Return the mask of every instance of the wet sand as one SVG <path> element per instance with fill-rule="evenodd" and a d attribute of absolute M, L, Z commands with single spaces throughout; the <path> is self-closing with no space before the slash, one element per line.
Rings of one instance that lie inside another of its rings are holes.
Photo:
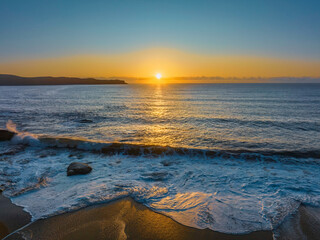
<path fill-rule="evenodd" d="M 158 213 L 152 211 L 143 205 L 136 202 L 130 198 L 121 199 L 110 203 L 95 205 L 72 212 L 59 215 L 43 220 L 39 220 L 27 225 L 30 221 L 31 217 L 28 213 L 24 212 L 22 208 L 14 205 L 10 200 L 0 195 L 0 239 L 23 226 L 27 226 L 5 238 L 10 240 L 27 239 L 63 240 L 118 239 L 127 239 L 180 240 L 187 240 L 216 239 L 223 240 L 246 239 L 262 240 L 273 239 L 273 233 L 270 231 L 258 231 L 242 235 L 234 235 L 221 233 L 206 229 L 198 229 L 185 226 L 178 223 L 170 218 Z M 276 239 L 288 240 L 301 239 L 319 239 L 320 233 L 320 209 L 308 206 L 301 205 L 296 213 L 288 217 L 275 232 Z"/>
<path fill-rule="evenodd" d="M 0 193 L 0 239 L 1 239 L 11 232 L 18 229 L 23 226 L 30 222 L 31 218 L 30 214 L 26 213 L 22 208 L 11 203 L 11 201 Z"/>
<path fill-rule="evenodd" d="M 320 239 L 320 208 L 317 208 L 309 206 L 301 205 L 296 213 L 292 215 L 287 217 L 285 221 L 281 224 L 277 230 L 277 239 L 282 240 L 293 240 L 297 239 L 298 240 L 305 239 L 312 240 L 316 240 Z"/>
<path fill-rule="evenodd" d="M 148 239 L 166 239 L 170 240 L 195 239 L 221 239 L 225 240 L 244 239 L 253 239 L 257 240 L 261 239 L 265 240 L 272 239 L 272 231 L 259 231 L 244 235 L 233 235 L 220 233 L 207 229 L 202 230 L 184 226 L 161 214 L 152 211 L 143 205 L 136 202 L 129 198 L 125 198 L 111 203 L 92 206 L 73 212 L 67 213 L 49 218 L 44 220 L 38 220 L 22 230 L 10 236 L 6 239 L 22 239 L 21 236 L 25 236 L 28 239 L 43 239 L 50 240 L 57 239 L 66 240 L 75 239 L 79 240 L 83 239 L 137 239 L 141 240 Z"/>

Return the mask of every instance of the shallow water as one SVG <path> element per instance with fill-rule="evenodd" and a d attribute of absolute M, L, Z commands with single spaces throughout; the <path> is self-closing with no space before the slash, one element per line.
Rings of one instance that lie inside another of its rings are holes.
<path fill-rule="evenodd" d="M 10 120 L 17 125 L 18 135 L 10 142 L 0 142 L 0 184 L 6 186 L 5 194 L 32 214 L 34 219 L 125 196 L 130 196 L 155 210 L 163 213 L 186 225 L 201 228 L 208 228 L 227 233 L 242 233 L 265 229 L 274 229 L 302 203 L 320 206 L 320 84 L 245 84 L 187 85 L 130 85 L 108 86 L 54 86 L 0 87 L 0 124 L 4 127 Z M 89 162 L 93 169 L 90 175 L 66 177 L 66 168 L 71 161 Z M 13 131 L 14 124 L 9 125 Z"/>

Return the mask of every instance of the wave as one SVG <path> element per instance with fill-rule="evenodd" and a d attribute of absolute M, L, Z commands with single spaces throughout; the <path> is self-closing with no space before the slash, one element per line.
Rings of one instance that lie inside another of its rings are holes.
<path fill-rule="evenodd" d="M 154 210 L 164 214 L 187 226 L 210 229 L 227 233 L 245 233 L 257 230 L 271 230 L 277 228 L 285 218 L 294 212 L 301 203 L 320 206 L 319 182 L 320 170 L 316 151 L 302 152 L 249 151 L 217 149 L 204 149 L 122 143 L 115 143 L 68 137 L 38 135 L 18 131 L 10 121 L 5 131 L 15 133 L 11 140 L 0 145 L 0 187 L 4 186 L 4 195 L 8 196 L 16 204 L 24 207 L 26 211 L 30 212 L 34 220 L 81 208 L 94 204 L 111 201 L 123 197 L 130 197 Z M 92 165 L 93 171 L 88 175 L 68 177 L 66 173 L 67 166 L 73 161 L 82 161 Z M 306 156 L 317 156 L 307 160 Z"/>
<path fill-rule="evenodd" d="M 270 150 L 266 151 L 262 150 L 257 150 L 251 151 L 247 149 L 203 149 L 199 148 L 177 147 L 154 145 L 136 144 L 121 142 L 107 142 L 96 140 L 91 140 L 83 138 L 59 136 L 38 135 L 26 132 L 19 132 L 16 128 L 15 124 L 8 120 L 7 126 L 7 130 L 1 130 L 10 132 L 15 134 L 10 141 L 15 144 L 23 144 L 31 146 L 38 146 L 58 148 L 66 148 L 101 153 L 109 155 L 119 154 L 137 156 L 168 156 L 172 155 L 187 156 L 199 156 L 207 158 L 214 158 L 216 157 L 228 159 L 242 159 L 250 161 L 284 161 L 294 163 L 300 159 L 305 159 L 305 162 L 319 164 L 320 154 L 320 150 L 292 151 L 284 151 Z"/>

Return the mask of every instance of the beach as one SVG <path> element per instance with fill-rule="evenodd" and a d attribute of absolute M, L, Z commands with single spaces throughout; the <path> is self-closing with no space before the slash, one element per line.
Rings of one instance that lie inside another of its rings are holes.
<path fill-rule="evenodd" d="M 0 239 L 1 239 L 10 233 L 24 226 L 30 222 L 31 218 L 30 214 L 26 213 L 22 208 L 11 203 L 11 201 L 0 193 Z"/>
<path fill-rule="evenodd" d="M 223 239 L 227 240 L 236 239 L 272 239 L 272 233 L 269 231 L 259 231 L 248 234 L 240 235 L 233 235 L 220 233 L 207 229 L 201 230 L 184 226 L 161 214 L 155 212 L 129 198 L 126 198 L 106 204 L 101 204 L 85 208 L 77 211 L 56 216 L 43 220 L 39 220 L 24 228 L 6 239 L 22 239 L 21 235 L 27 239 L 77 239 L 81 240 L 90 239 L 173 239 Z M 28 224 L 31 217 L 20 208 L 15 206 L 7 199 L 1 196 L 1 209 L 10 209 L 10 212 L 6 214 L 6 217 L 1 214 L 2 225 L 1 236 L 3 237 L 7 234 L 19 228 L 24 224 Z M 2 230 L 4 226 L 11 227 L 5 231 Z"/>
<path fill-rule="evenodd" d="M 205 239 L 228 240 L 236 239 L 251 240 L 260 240 L 274 239 L 274 233 L 271 231 L 258 231 L 247 234 L 236 235 L 220 233 L 207 229 L 198 229 L 185 226 L 178 223 L 170 218 L 155 212 L 129 198 L 120 199 L 106 204 L 99 204 L 68 213 L 66 213 L 31 223 L 29 214 L 13 204 L 6 198 L 1 196 L 0 205 L 1 209 L 0 220 L 1 220 L 0 237 L 2 238 L 11 233 L 6 239 L 46 239 L 50 240 L 59 239 L 63 240 L 72 239 L 82 240 L 91 239 L 125 239 L 186 240 Z M 306 206 L 300 206 L 298 212 L 288 218 L 278 229 L 276 239 L 318 239 L 320 232 L 319 228 L 320 220 L 320 209 Z"/>
<path fill-rule="evenodd" d="M 225 240 L 320 240 L 320 0 L 265 1 L 175 0 L 148 1 L 144 0 L 98 1 L 81 0 L 57 1 L 30 0 L 26 1 L 1 1 L 0 10 L 0 240 L 7 240 Z"/>

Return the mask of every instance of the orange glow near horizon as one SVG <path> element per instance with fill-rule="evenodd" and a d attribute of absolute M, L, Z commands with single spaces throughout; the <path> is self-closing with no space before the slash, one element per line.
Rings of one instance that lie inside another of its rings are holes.
<path fill-rule="evenodd" d="M 128 82 L 143 83 L 154 83 L 155 77 L 163 82 L 175 82 L 174 77 L 181 77 L 214 76 L 225 77 L 239 77 L 237 78 L 249 77 L 320 77 L 320 60 L 306 60 L 284 59 L 265 57 L 241 56 L 217 55 L 210 55 L 190 53 L 173 49 L 161 48 L 153 48 L 145 50 L 127 53 L 108 55 L 88 55 L 64 56 L 55 58 L 18 60 L 6 62 L 0 62 L 0 73 L 13 74 L 23 76 L 57 76 L 107 78 L 112 77 L 128 79 Z M 165 73 L 165 80 L 161 74 L 155 76 L 155 69 L 161 69 Z"/>

